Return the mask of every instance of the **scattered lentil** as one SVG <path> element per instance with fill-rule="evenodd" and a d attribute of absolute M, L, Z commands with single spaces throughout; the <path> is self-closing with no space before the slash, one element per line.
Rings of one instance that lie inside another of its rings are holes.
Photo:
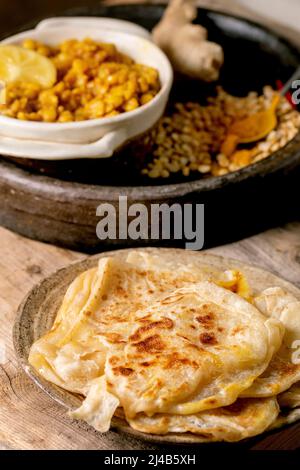
<path fill-rule="evenodd" d="M 154 157 L 141 172 L 151 178 L 167 177 L 168 174 L 181 172 L 184 176 L 189 176 L 191 172 L 197 171 L 206 176 L 220 176 L 261 160 L 283 147 L 300 131 L 300 113 L 291 106 L 286 99 L 282 98 L 277 109 L 278 125 L 264 140 L 246 147 L 241 145 L 229 158 L 220 151 L 229 128 L 233 122 L 247 117 L 266 108 L 270 105 L 274 91 L 271 87 L 267 86 L 260 97 L 255 91 L 250 93 L 245 97 L 235 97 L 227 93 L 219 86 L 216 96 L 207 98 L 207 105 L 192 102 L 182 103 L 177 103 L 173 112 L 162 117 L 158 124 L 146 137 L 147 143 L 152 142 Z"/>

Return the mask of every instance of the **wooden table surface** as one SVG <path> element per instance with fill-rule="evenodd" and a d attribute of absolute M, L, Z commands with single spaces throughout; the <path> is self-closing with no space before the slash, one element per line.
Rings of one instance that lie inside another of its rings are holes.
<path fill-rule="evenodd" d="M 64 265 L 82 259 L 85 255 L 26 239 L 0 227 L 0 313 L 1 317 L 0 328 L 0 449 L 107 449 L 111 450 L 122 449 L 153 449 L 153 446 L 113 432 L 101 436 L 95 432 L 88 432 L 84 425 L 74 428 L 71 420 L 67 417 L 63 408 L 54 402 L 34 385 L 18 366 L 12 343 L 12 328 L 17 308 L 22 299 L 35 283 Z M 284 227 L 275 229 L 236 243 L 210 250 L 211 252 L 231 257 L 260 266 L 292 282 L 300 288 L 300 223 L 295 223 Z M 300 447 L 300 423 L 278 433 L 267 436 L 252 445 L 252 449 L 294 449 Z M 215 7 L 223 6 L 238 13 L 243 13 L 242 9 L 229 0 L 213 0 L 201 2 L 206 4 L 210 3 Z M 13 5 L 18 0 L 10 0 Z"/>

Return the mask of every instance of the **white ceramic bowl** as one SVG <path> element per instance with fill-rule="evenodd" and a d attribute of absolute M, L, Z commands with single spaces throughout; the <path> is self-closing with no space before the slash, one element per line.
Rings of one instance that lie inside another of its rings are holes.
<path fill-rule="evenodd" d="M 36 30 L 42 30 L 51 28 L 64 27 L 71 25 L 78 28 L 94 28 L 98 29 L 103 28 L 107 30 L 112 30 L 120 32 L 124 32 L 130 34 L 136 35 L 142 37 L 151 41 L 151 35 L 148 30 L 134 23 L 124 20 L 117 19 L 113 18 L 99 17 L 75 17 L 58 17 L 48 18 L 42 21 L 36 26 Z"/>
<path fill-rule="evenodd" d="M 163 114 L 172 84 L 173 78 L 172 68 L 165 54 L 149 40 L 144 37 L 104 28 L 103 18 L 101 24 L 101 28 L 97 28 L 95 19 L 86 23 L 81 19 L 76 18 L 74 24 L 71 19 L 61 19 L 60 25 L 50 21 L 48 25 L 42 23 L 36 29 L 24 32 L 6 39 L 2 44 L 17 44 L 26 38 L 32 38 L 48 44 L 56 44 L 66 39 L 73 38 L 82 39 L 88 36 L 95 40 L 114 43 L 119 50 L 127 54 L 137 62 L 154 67 L 159 71 L 161 89 L 151 102 L 135 110 L 109 118 L 102 118 L 77 122 L 65 123 L 51 123 L 24 121 L 6 117 L 0 115 L 0 154 L 28 158 L 55 160 L 82 158 L 106 158 L 112 155 L 116 149 L 129 140 L 143 133 L 152 127 Z"/>

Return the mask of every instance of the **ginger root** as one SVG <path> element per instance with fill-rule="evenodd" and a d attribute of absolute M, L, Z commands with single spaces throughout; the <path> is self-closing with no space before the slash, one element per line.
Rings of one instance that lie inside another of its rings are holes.
<path fill-rule="evenodd" d="M 166 54 L 169 58 L 175 70 L 192 78 L 200 79 L 207 82 L 211 82 L 218 79 L 221 66 L 223 65 L 224 59 L 223 51 L 220 45 L 207 40 L 207 31 L 204 27 L 191 23 L 197 17 L 197 10 L 193 0 L 171 0 L 161 20 L 153 30 L 152 34 L 154 41 Z"/>

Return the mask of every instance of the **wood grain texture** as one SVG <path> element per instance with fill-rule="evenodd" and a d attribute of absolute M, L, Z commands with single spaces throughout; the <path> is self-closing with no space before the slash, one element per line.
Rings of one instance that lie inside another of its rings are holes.
<path fill-rule="evenodd" d="M 150 449 L 155 446 L 112 432 L 100 437 L 96 434 L 88 433 L 84 423 L 75 428 L 70 420 L 65 414 L 65 410 L 54 402 L 26 377 L 17 364 L 12 345 L 11 332 L 16 310 L 23 297 L 34 284 L 50 273 L 68 263 L 82 259 L 83 255 L 25 239 L 2 228 L 0 232 L 1 247 L 0 252 L 0 309 L 1 313 L 0 336 L 0 443 L 4 448 L 37 449 Z M 272 230 L 237 243 L 209 250 L 213 253 L 238 259 L 267 269 L 300 287 L 300 222 L 285 227 Z M 281 432 L 268 436 L 254 444 L 254 448 L 291 449 L 299 448 L 300 425 L 295 425 Z"/>
<path fill-rule="evenodd" d="M 71 393 L 43 379 L 29 363 L 28 358 L 32 344 L 48 332 L 54 322 L 65 294 L 72 281 L 81 273 L 97 266 L 100 259 L 106 256 L 117 257 L 121 260 L 126 261 L 128 255 L 132 253 L 132 249 L 120 249 L 101 253 L 75 263 L 70 264 L 44 279 L 34 287 L 19 307 L 13 330 L 13 341 L 16 354 L 23 369 L 48 395 L 68 410 L 79 408 L 80 400 Z M 167 264 L 175 259 L 186 265 L 192 262 L 197 269 L 204 269 L 208 275 L 216 271 L 237 270 L 242 271 L 250 285 L 253 295 L 271 287 L 280 287 L 293 295 L 300 301 L 300 290 L 293 284 L 269 272 L 243 262 L 203 252 L 194 252 L 190 250 L 146 247 L 141 249 L 151 255 L 155 256 L 159 255 Z M 113 417 L 111 424 L 111 428 L 148 442 L 167 445 L 180 444 L 207 444 L 209 440 L 200 435 L 191 434 L 171 433 L 160 436 L 142 433 L 130 427 L 126 421 L 119 418 Z M 73 422 L 74 429 L 78 425 L 78 421 Z M 251 446 L 253 441 L 248 441 L 247 445 Z"/>
<path fill-rule="evenodd" d="M 84 255 L 26 239 L 0 227 L 0 411 L 0 449 L 153 449 L 155 446 L 112 432 L 101 437 L 97 434 L 88 433 L 84 423 L 75 429 L 71 421 L 66 415 L 64 409 L 55 403 L 25 376 L 17 364 L 12 345 L 11 332 L 17 308 L 22 299 L 32 286 L 44 277 L 68 263 L 82 259 Z M 233 244 L 209 250 L 214 253 L 234 258 L 257 265 L 273 272 L 300 287 L 300 223 L 294 223 Z M 300 437 L 300 424 L 258 440 L 251 448 L 258 449 L 294 449 L 299 447 Z M 204 2 L 216 6 L 225 5 L 224 9 L 230 9 L 231 0 Z M 243 13 L 239 7 L 236 13 Z M 61 1 L 60 6 L 65 2 Z"/>

